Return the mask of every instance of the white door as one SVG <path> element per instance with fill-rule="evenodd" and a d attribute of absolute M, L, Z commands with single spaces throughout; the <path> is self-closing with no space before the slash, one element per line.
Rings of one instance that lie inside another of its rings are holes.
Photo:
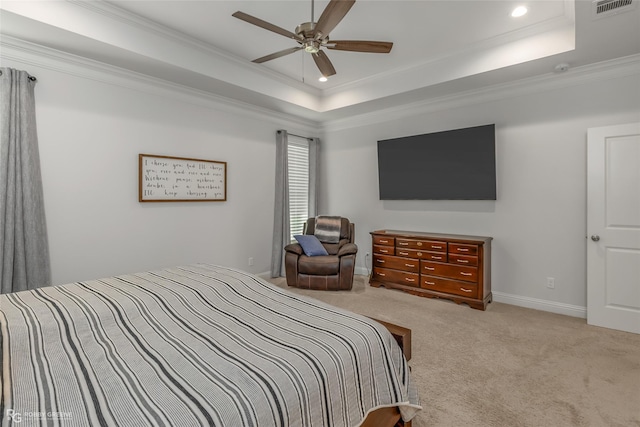
<path fill-rule="evenodd" d="M 640 334 L 640 122 L 631 124 L 588 129 L 587 176 L 587 323 L 594 325 Z"/>

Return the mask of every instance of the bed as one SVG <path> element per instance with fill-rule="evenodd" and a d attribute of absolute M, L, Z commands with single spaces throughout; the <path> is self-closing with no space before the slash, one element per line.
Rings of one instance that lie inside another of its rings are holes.
<path fill-rule="evenodd" d="M 282 289 L 244 271 L 207 264 L 197 264 L 0 295 L 2 426 L 58 425 L 63 426 L 336 426 L 384 425 L 380 419 L 399 412 L 408 421 L 422 408 L 402 351 L 386 328 L 373 320 Z"/>

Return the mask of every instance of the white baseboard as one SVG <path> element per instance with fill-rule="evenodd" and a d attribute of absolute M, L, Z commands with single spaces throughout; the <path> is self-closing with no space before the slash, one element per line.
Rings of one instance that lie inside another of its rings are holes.
<path fill-rule="evenodd" d="M 587 318 L 586 307 L 579 306 L 528 297 L 492 291 L 493 301 L 528 308 L 581 318 Z"/>
<path fill-rule="evenodd" d="M 586 319 L 587 315 L 585 307 L 545 300 L 505 293 L 502 292 L 492 291 L 493 301 L 517 306 L 539 310 L 564 315 Z M 369 276 L 369 269 L 362 267 L 355 267 L 355 274 Z M 258 275 L 264 278 L 270 277 L 270 272 L 258 273 Z"/>
<path fill-rule="evenodd" d="M 493 301 L 533 309 L 586 319 L 587 315 L 585 307 L 534 298 L 511 294 L 500 292 L 492 291 Z M 363 267 L 356 267 L 355 274 L 368 276 L 369 270 Z"/>
<path fill-rule="evenodd" d="M 266 272 L 256 273 L 254 274 L 256 275 L 263 279 L 267 280 L 272 277 L 271 275 L 271 271 L 264 271 Z"/>
<path fill-rule="evenodd" d="M 369 271 L 367 268 L 361 267 L 356 266 L 354 272 L 357 275 L 362 275 L 367 276 L 369 275 Z"/>

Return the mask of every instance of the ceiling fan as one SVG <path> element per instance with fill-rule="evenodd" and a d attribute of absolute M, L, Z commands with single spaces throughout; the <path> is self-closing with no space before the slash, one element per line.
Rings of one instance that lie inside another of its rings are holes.
<path fill-rule="evenodd" d="M 273 24 L 239 11 L 235 12 L 232 16 L 257 26 L 292 39 L 300 45 L 261 57 L 251 62 L 261 63 L 281 57 L 302 50 L 311 54 L 322 75 L 326 78 L 337 73 L 328 57 L 321 48 L 346 51 L 377 53 L 389 53 L 393 45 L 392 42 L 347 40 L 329 40 L 329 33 L 336 27 L 349 11 L 354 4 L 356 0 L 331 0 L 322 13 L 318 21 L 314 22 L 314 0 L 311 0 L 311 21 L 303 23 L 297 26 L 294 33 Z"/>

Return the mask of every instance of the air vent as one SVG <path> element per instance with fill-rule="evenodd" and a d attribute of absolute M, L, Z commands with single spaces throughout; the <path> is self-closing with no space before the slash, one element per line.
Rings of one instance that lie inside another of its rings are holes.
<path fill-rule="evenodd" d="M 635 9 L 637 4 L 638 0 L 597 0 L 592 2 L 592 17 L 595 19 L 603 18 L 609 16 L 629 11 Z"/>

